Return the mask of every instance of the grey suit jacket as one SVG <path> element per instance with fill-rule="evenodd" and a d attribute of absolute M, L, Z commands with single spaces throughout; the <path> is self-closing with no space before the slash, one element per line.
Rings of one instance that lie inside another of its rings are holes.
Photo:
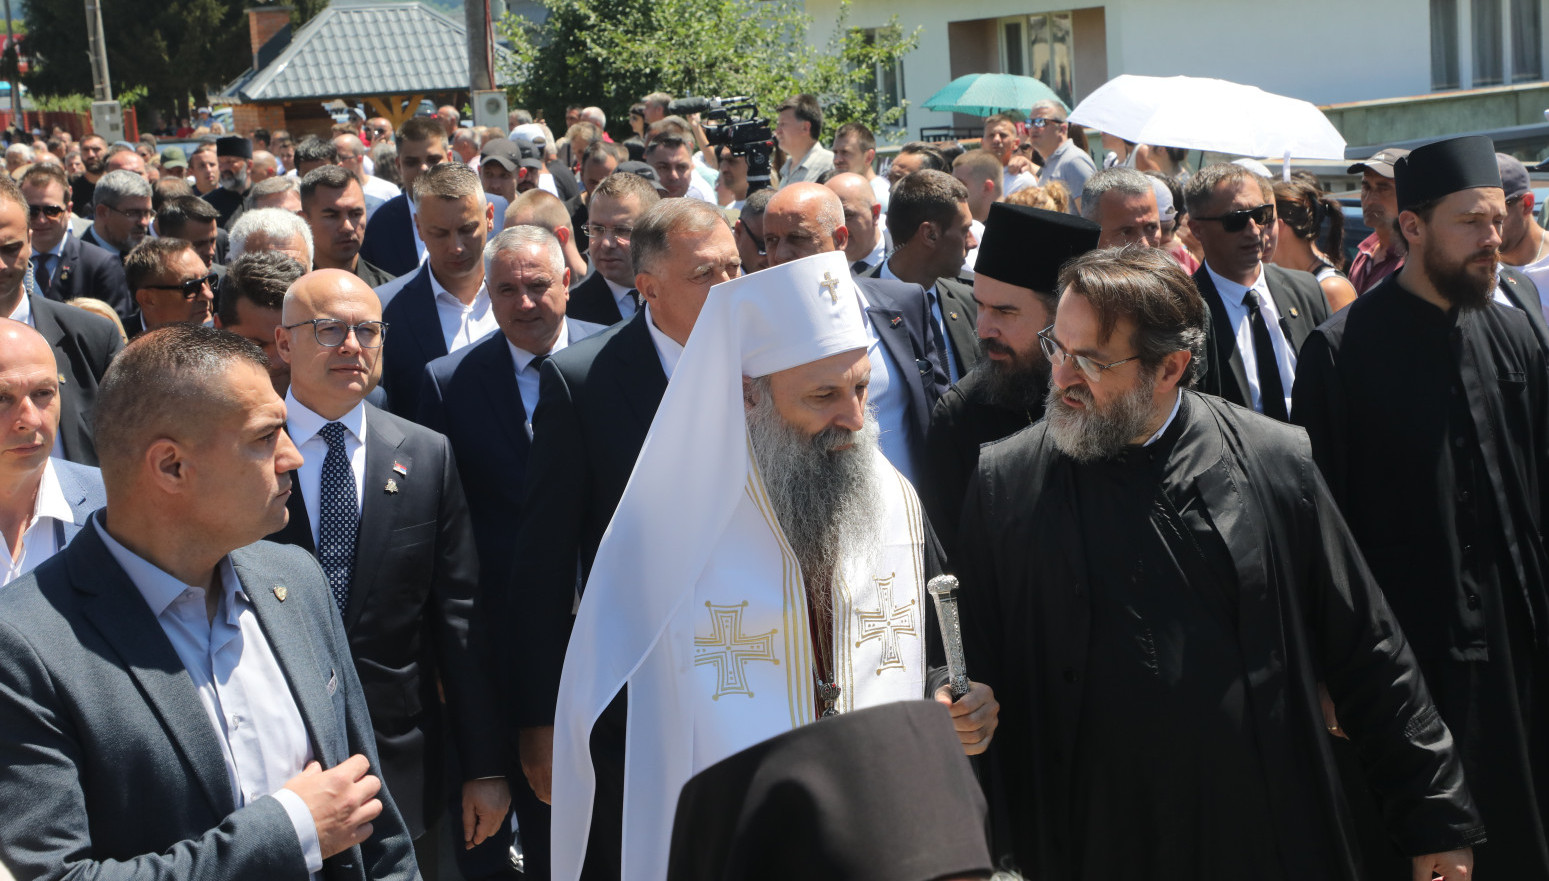
<path fill-rule="evenodd" d="M 0 818 L 5 865 L 20 879 L 86 876 L 102 879 L 305 879 L 308 874 L 295 832 L 281 803 L 268 795 L 236 808 L 221 749 L 185 667 L 135 586 L 110 554 L 96 529 L 85 529 L 66 550 L 0 592 Z M 259 542 L 229 554 L 289 685 L 319 763 L 330 768 L 356 753 L 364 753 L 380 776 L 370 722 L 339 618 L 320 568 L 304 551 Z M 382 790 L 383 809 L 370 839 L 325 861 L 323 874 L 329 881 L 419 878 L 411 843 L 390 794 Z"/>
<path fill-rule="evenodd" d="M 74 514 L 73 523 L 62 524 L 59 537 L 61 549 L 71 541 L 86 524 L 91 514 L 106 504 L 105 491 L 99 468 L 77 464 L 55 458 L 53 464 L 61 489 Z"/>

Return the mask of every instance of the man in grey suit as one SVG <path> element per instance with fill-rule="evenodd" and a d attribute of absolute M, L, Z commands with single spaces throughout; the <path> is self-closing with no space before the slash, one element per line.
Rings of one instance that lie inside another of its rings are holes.
<path fill-rule="evenodd" d="M 107 505 L 64 551 L 0 592 L 0 858 L 18 878 L 304 879 L 417 878 L 406 829 L 377 775 L 375 748 L 362 692 L 322 572 L 308 554 L 256 541 L 285 523 L 289 478 L 301 459 L 284 432 L 285 411 L 254 345 L 224 331 L 178 324 L 145 334 L 126 349 L 106 375 L 99 400 L 99 438 Z"/>
<path fill-rule="evenodd" d="M 1288 421 L 1289 403 L 1299 349 L 1309 334 L 1329 316 L 1328 304 L 1315 277 L 1309 273 L 1283 269 L 1266 261 L 1273 249 L 1275 201 L 1271 182 L 1240 166 L 1224 163 L 1204 167 L 1186 183 L 1189 228 L 1204 248 L 1205 259 L 1193 278 L 1210 311 L 1204 373 L 1198 389 L 1281 421 Z"/>
<path fill-rule="evenodd" d="M 63 549 L 85 523 L 91 512 L 106 503 L 99 469 L 51 457 L 60 421 L 60 377 L 50 344 L 40 333 L 17 321 L 0 318 L 0 424 L 8 427 L 0 439 L 0 533 L 5 543 L 5 566 L 0 571 L 0 587 L 20 577 Z"/>

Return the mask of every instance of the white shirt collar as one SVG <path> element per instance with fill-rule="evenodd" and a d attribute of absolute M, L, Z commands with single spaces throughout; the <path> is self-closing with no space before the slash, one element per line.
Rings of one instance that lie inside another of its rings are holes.
<path fill-rule="evenodd" d="M 359 443 L 364 443 L 365 417 L 365 407 L 364 402 L 359 403 L 351 410 L 336 420 L 327 420 L 294 398 L 293 389 L 287 391 L 285 402 L 287 410 L 287 430 L 294 444 L 299 448 L 318 434 L 325 425 L 332 421 L 341 422 Z"/>
<path fill-rule="evenodd" d="M 658 329 L 651 314 L 650 307 L 648 303 L 644 307 L 646 315 L 646 324 L 666 376 L 670 380 L 683 351 L 683 347 Z"/>
<path fill-rule="evenodd" d="M 1226 279 L 1218 274 L 1206 262 L 1205 267 L 1223 301 L 1234 306 L 1242 305 L 1248 291 L 1252 290 L 1258 293 L 1261 302 L 1268 298 L 1267 277 L 1261 262 L 1259 266 L 1257 276 L 1252 284 L 1247 286 Z"/>
<path fill-rule="evenodd" d="M 1142 446 L 1147 447 L 1153 444 L 1161 437 L 1176 418 L 1181 408 L 1182 390 L 1180 389 L 1175 392 L 1177 396 L 1173 407 L 1168 417 L 1163 424 Z"/>
<path fill-rule="evenodd" d="M 30 298 L 24 290 L 17 306 L 8 317 L 12 320 L 14 320 L 32 327 L 35 327 L 30 306 Z"/>
<path fill-rule="evenodd" d="M 538 355 L 518 347 L 507 339 L 507 344 L 513 359 L 517 373 L 521 373 Z M 551 356 L 568 346 L 569 336 L 568 321 L 562 318 L 559 334 L 550 350 L 545 354 Z"/>
<path fill-rule="evenodd" d="M 436 298 L 449 304 L 456 304 L 459 308 L 468 309 L 475 308 L 481 298 L 488 299 L 486 279 L 482 280 L 472 303 L 465 304 L 441 284 L 434 269 L 427 260 L 426 267 L 433 293 Z"/>
<path fill-rule="evenodd" d="M 33 516 L 34 522 L 45 517 L 68 523 L 74 523 L 75 513 L 64 493 L 52 457 L 47 461 L 43 470 L 35 504 Z"/>

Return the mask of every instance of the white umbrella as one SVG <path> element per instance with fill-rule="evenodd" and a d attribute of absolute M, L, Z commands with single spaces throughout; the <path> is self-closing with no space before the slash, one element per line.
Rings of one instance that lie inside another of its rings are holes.
<path fill-rule="evenodd" d="M 1267 92 L 1257 88 L 1217 79 L 1181 76 L 1163 77 L 1120 75 L 1095 90 L 1070 113 L 1069 120 L 1136 143 L 1199 150 L 1243 156 L 1344 160 L 1346 142 L 1322 112 L 1309 102 Z"/>

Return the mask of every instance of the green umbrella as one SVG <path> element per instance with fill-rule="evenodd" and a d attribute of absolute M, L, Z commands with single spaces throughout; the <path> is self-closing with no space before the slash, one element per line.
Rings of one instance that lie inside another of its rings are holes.
<path fill-rule="evenodd" d="M 1042 81 L 1031 77 L 1007 74 L 969 74 L 955 79 L 924 102 L 923 107 L 928 110 L 960 113 L 985 117 L 1009 110 L 1028 112 L 1032 105 L 1043 100 L 1054 100 L 1065 106 L 1056 93 Z"/>

